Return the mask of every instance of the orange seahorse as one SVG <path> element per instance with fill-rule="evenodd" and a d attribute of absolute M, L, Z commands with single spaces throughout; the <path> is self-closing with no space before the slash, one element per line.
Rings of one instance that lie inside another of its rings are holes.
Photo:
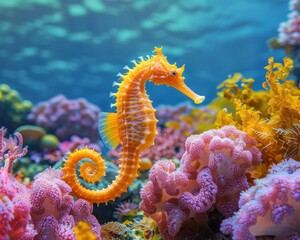
<path fill-rule="evenodd" d="M 137 176 L 140 159 L 140 153 L 154 144 L 154 140 L 157 133 L 156 128 L 157 119 L 155 117 L 155 111 L 146 93 L 145 86 L 146 81 L 149 80 L 155 84 L 165 84 L 175 88 L 192 99 L 197 104 L 201 103 L 205 97 L 198 95 L 186 86 L 182 74 L 184 70 L 184 66 L 177 68 L 176 63 L 172 65 L 168 62 L 166 57 L 162 54 L 162 48 L 154 48 L 156 54 L 146 60 L 142 58 L 140 62 L 132 61 L 136 66 L 132 69 L 125 67 L 129 71 L 124 75 L 119 74 L 122 83 L 113 83 L 119 86 L 117 93 L 111 94 L 116 97 L 116 103 L 112 105 L 117 108 L 116 113 L 101 113 L 99 119 L 99 128 L 100 134 L 105 143 L 111 145 L 113 148 L 122 143 L 121 163 L 117 177 L 107 188 L 99 190 L 91 190 L 82 186 L 77 178 L 76 169 L 79 162 L 83 159 L 90 159 L 94 162 L 87 162 L 81 165 L 79 169 L 80 176 L 87 182 L 92 183 L 99 181 L 105 173 L 104 161 L 101 157 L 101 155 L 93 150 L 86 148 L 71 153 L 65 162 L 63 179 L 72 187 L 73 194 L 92 203 L 99 203 L 106 202 L 113 200 L 127 190 Z"/>

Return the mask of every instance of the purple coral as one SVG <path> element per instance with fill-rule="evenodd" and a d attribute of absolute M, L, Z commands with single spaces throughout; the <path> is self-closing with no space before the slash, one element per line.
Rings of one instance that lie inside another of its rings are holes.
<path fill-rule="evenodd" d="M 251 239 L 255 240 L 257 236 L 271 235 L 278 239 L 300 239 L 300 163 L 292 159 L 290 159 L 272 167 L 269 174 L 264 178 L 255 181 L 255 185 L 250 188 L 246 191 L 242 193 L 239 202 L 239 211 L 235 213 L 235 215 L 223 221 L 221 228 L 221 231 L 226 234 L 232 234 L 233 239 L 237 240 L 242 239 Z"/>
<path fill-rule="evenodd" d="M 92 214 L 92 206 L 87 201 L 80 199 L 74 201 L 73 197 L 70 195 L 71 187 L 61 180 L 62 175 L 62 171 L 49 168 L 36 176 L 31 188 L 32 193 L 31 196 L 32 207 L 31 212 L 33 222 L 37 227 L 38 237 L 42 239 L 45 237 L 53 239 L 75 239 L 73 228 L 78 221 L 83 220 L 88 222 L 92 225 L 92 230 L 101 240 L 100 233 L 100 226 L 97 220 Z"/>
<path fill-rule="evenodd" d="M 155 113 L 156 117 L 158 121 L 158 125 L 161 127 L 165 127 L 166 123 L 172 120 L 178 120 L 182 115 L 186 114 L 192 110 L 192 105 L 188 103 L 184 103 L 186 104 L 182 104 L 175 106 L 162 105 L 158 107 L 156 112 Z"/>
<path fill-rule="evenodd" d="M 158 161 L 152 168 L 150 172 L 150 180 L 141 191 L 141 196 L 142 200 L 140 207 L 146 215 L 151 217 L 157 221 L 160 231 L 165 239 L 170 239 L 178 233 L 181 226 L 184 221 L 190 218 L 200 219 L 207 218 L 206 212 L 214 206 L 225 216 L 231 216 L 238 208 L 239 193 L 249 187 L 245 174 L 247 169 L 260 163 L 261 159 L 261 154 L 255 146 L 256 142 L 245 133 L 238 130 L 233 126 L 226 126 L 218 130 L 211 130 L 199 135 L 193 135 L 186 140 L 186 150 L 181 160 L 181 167 L 177 169 L 172 161 L 164 160 Z"/>
<path fill-rule="evenodd" d="M 291 45 L 295 46 L 300 44 L 300 18 L 299 11 L 300 1 L 298 0 L 292 0 L 289 2 L 290 10 L 292 10 L 292 11 L 288 16 L 288 21 L 286 22 L 282 22 L 279 27 L 278 32 L 279 30 L 279 42 L 284 45 Z"/>
<path fill-rule="evenodd" d="M 80 137 L 88 137 L 95 141 L 99 139 L 98 130 L 98 118 L 100 110 L 97 106 L 88 102 L 83 98 L 72 100 L 67 99 L 64 95 L 59 95 L 52 98 L 47 101 L 43 102 L 34 107 L 31 112 L 27 117 L 28 120 L 34 122 L 35 124 L 44 128 L 51 132 L 52 132 L 62 140 L 66 140 L 73 135 L 77 135 Z"/>

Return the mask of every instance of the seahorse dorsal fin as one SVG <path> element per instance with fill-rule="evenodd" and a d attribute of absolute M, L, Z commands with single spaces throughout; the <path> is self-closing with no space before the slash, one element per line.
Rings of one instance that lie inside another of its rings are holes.
<path fill-rule="evenodd" d="M 120 143 L 121 142 L 120 138 L 119 133 L 117 118 L 117 113 L 109 113 L 101 112 L 99 118 L 99 123 L 98 127 L 100 135 L 103 141 L 108 148 L 113 149 L 117 147 Z"/>

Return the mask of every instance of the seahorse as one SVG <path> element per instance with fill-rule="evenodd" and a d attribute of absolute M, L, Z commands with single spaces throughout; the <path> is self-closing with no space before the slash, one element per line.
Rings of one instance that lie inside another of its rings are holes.
<path fill-rule="evenodd" d="M 198 105 L 206 98 L 197 94 L 190 89 L 184 82 L 185 78 L 182 76 L 185 66 L 178 68 L 175 62 L 172 66 L 162 52 L 162 48 L 155 48 L 155 55 L 146 59 L 140 58 L 139 62 L 133 61 L 135 68 L 124 67 L 129 71 L 123 75 L 118 73 L 121 83 L 114 82 L 118 87 L 118 91 L 110 95 L 116 98 L 116 102 L 112 105 L 118 110 L 114 113 L 101 113 L 99 117 L 99 131 L 103 141 L 112 148 L 122 144 L 121 161 L 118 174 L 115 180 L 104 189 L 96 190 L 87 189 L 81 185 L 75 172 L 79 171 L 81 177 L 86 181 L 90 183 L 94 183 L 100 180 L 105 173 L 104 161 L 100 154 L 91 149 L 86 148 L 72 152 L 66 160 L 63 169 L 64 174 L 63 178 L 72 188 L 73 194 L 79 198 L 82 198 L 92 203 L 105 203 L 118 197 L 132 184 L 138 173 L 140 158 L 140 153 L 144 151 L 154 144 L 154 140 L 157 133 L 156 128 L 157 120 L 155 116 L 155 110 L 152 106 L 152 102 L 146 92 L 145 87 L 146 80 L 149 80 L 157 85 L 164 84 L 175 88 L 190 98 Z M 82 164 L 78 171 L 77 166 L 82 159 L 90 159 L 93 161 Z"/>

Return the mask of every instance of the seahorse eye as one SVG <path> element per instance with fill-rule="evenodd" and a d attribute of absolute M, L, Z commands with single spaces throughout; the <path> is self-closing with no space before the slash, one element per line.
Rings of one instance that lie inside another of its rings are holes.
<path fill-rule="evenodd" d="M 177 74 L 177 72 L 173 70 L 172 72 L 171 70 L 171 75 L 174 76 L 178 75 Z"/>

